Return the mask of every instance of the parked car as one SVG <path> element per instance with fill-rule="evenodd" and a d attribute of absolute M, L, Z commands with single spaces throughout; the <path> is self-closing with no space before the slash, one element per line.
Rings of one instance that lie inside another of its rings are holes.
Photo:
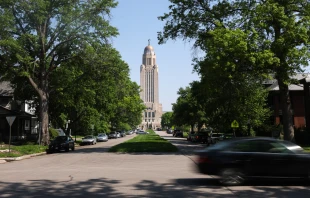
<path fill-rule="evenodd" d="M 192 135 L 191 140 L 193 142 L 201 143 L 205 143 L 209 145 L 211 141 L 211 139 L 208 132 L 196 132 L 196 133 Z"/>
<path fill-rule="evenodd" d="M 122 132 L 119 132 L 121 137 L 125 137 L 126 136 L 126 132 L 124 131 L 120 131 Z"/>
<path fill-rule="evenodd" d="M 126 134 L 128 135 L 132 135 L 133 133 L 133 131 L 131 130 L 129 131 L 127 131 Z"/>
<path fill-rule="evenodd" d="M 197 157 L 196 166 L 198 172 L 205 174 L 219 176 L 219 181 L 225 185 L 240 185 L 248 179 L 263 178 L 289 178 L 310 179 L 310 154 L 305 152 L 301 147 L 290 142 L 266 137 L 248 137 L 246 138 L 235 138 L 222 141 L 205 149 L 196 152 Z"/>
<path fill-rule="evenodd" d="M 118 137 L 116 132 L 110 132 L 108 136 L 109 139 L 117 139 Z"/>
<path fill-rule="evenodd" d="M 172 129 L 167 129 L 167 134 L 172 134 L 173 133 Z"/>
<path fill-rule="evenodd" d="M 183 131 L 182 131 L 178 129 L 177 129 L 173 131 L 173 136 L 176 137 L 183 137 Z"/>
<path fill-rule="evenodd" d="M 58 136 L 66 136 L 65 132 L 60 128 L 55 130 L 58 132 Z"/>
<path fill-rule="evenodd" d="M 211 138 L 211 142 L 209 143 L 213 144 L 217 143 L 219 141 L 224 140 L 224 134 L 222 133 L 211 133 L 210 138 Z"/>
<path fill-rule="evenodd" d="M 192 137 L 194 137 L 195 131 L 190 131 L 192 132 L 189 132 L 187 137 L 187 141 L 191 141 Z"/>
<path fill-rule="evenodd" d="M 71 137 L 67 136 L 58 136 L 53 140 L 51 142 L 48 148 L 47 153 L 52 153 L 57 151 L 66 150 L 64 151 L 68 152 L 70 148 L 73 152 L 75 150 L 75 146 L 74 141 Z"/>
<path fill-rule="evenodd" d="M 121 132 L 116 132 L 117 136 L 117 138 L 118 138 L 122 137 L 120 133 Z"/>
<path fill-rule="evenodd" d="M 104 142 L 108 141 L 108 137 L 105 133 L 102 133 L 98 134 L 97 138 L 97 142 Z"/>
<path fill-rule="evenodd" d="M 88 145 L 92 144 L 93 145 L 97 143 L 97 138 L 96 137 L 92 135 L 89 135 L 82 138 L 81 146 L 82 145 L 87 145 L 88 143 Z"/>
<path fill-rule="evenodd" d="M 135 133 L 137 134 L 148 134 L 150 133 L 142 130 L 140 130 Z"/>

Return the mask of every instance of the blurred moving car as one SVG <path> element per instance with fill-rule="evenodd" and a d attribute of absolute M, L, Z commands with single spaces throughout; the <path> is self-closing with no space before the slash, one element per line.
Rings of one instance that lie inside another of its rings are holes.
<path fill-rule="evenodd" d="M 82 139 L 81 145 L 85 145 L 88 144 L 88 145 L 92 144 L 93 145 L 97 143 L 97 138 L 96 137 L 92 135 L 87 135 L 89 136 L 86 136 L 83 138 Z"/>
<path fill-rule="evenodd" d="M 66 150 L 64 151 L 68 152 L 70 148 L 73 152 L 75 150 L 75 146 L 74 141 L 71 137 L 67 136 L 58 136 L 53 140 L 51 142 L 47 150 L 47 153 L 52 153 L 57 151 Z"/>
<path fill-rule="evenodd" d="M 140 130 L 135 133 L 137 134 L 148 134 L 150 133 L 142 130 Z"/>
<path fill-rule="evenodd" d="M 108 141 L 108 137 L 105 133 L 102 133 L 98 134 L 97 138 L 97 142 L 104 142 Z"/>
<path fill-rule="evenodd" d="M 117 138 L 117 134 L 114 130 L 114 132 L 110 132 L 108 136 L 109 139 L 117 139 L 118 137 Z"/>
<path fill-rule="evenodd" d="M 225 185 L 239 185 L 248 179 L 263 178 L 289 178 L 310 179 L 310 154 L 305 152 L 301 147 L 290 142 L 266 137 L 248 137 L 246 138 L 235 138 L 222 141 L 205 149 L 196 152 L 197 158 L 197 169 L 200 173 L 219 176 L 219 181 Z"/>

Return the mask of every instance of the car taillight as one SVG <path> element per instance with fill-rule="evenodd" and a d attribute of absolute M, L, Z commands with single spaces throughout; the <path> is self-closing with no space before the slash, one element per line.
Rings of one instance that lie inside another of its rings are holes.
<path fill-rule="evenodd" d="M 210 163 L 211 162 L 209 158 L 206 156 L 198 156 L 197 163 Z"/>

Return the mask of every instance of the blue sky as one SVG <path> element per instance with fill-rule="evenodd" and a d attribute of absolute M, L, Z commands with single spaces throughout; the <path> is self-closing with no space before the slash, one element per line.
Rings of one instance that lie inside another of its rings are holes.
<path fill-rule="evenodd" d="M 165 23 L 160 21 L 156 18 L 168 12 L 168 7 L 171 3 L 167 0 L 119 0 L 118 7 L 112 10 L 112 14 L 111 25 L 112 25 L 118 28 L 120 34 L 118 37 L 113 39 L 113 45 L 120 53 L 124 61 L 127 62 L 130 68 L 130 75 L 131 79 L 140 85 L 140 66 L 142 63 L 142 56 L 144 48 L 148 45 L 148 39 L 151 39 L 151 44 L 154 48 L 156 54 L 157 62 L 159 69 L 159 99 L 163 106 L 163 111 L 171 111 L 172 107 L 171 103 L 175 103 L 178 96 L 177 93 L 180 87 L 185 87 L 189 85 L 189 83 L 195 80 L 199 80 L 198 74 L 192 72 L 193 67 L 192 66 L 193 50 L 191 45 L 184 42 L 180 39 L 176 41 L 169 40 L 166 44 L 158 45 L 157 32 L 162 31 Z"/>

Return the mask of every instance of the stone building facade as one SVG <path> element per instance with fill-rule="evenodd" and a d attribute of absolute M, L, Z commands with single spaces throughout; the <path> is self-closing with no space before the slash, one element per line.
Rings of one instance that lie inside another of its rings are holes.
<path fill-rule="evenodd" d="M 150 44 L 150 39 L 147 47 L 145 47 L 144 52 L 142 56 L 142 64 L 140 68 L 140 86 L 142 90 L 140 94 L 141 99 L 143 100 L 146 107 L 143 113 L 142 118 L 142 122 L 139 127 L 144 130 L 148 128 L 156 129 L 161 127 L 162 106 L 159 102 L 159 97 L 158 74 L 158 66 L 156 63 L 156 55 L 153 48 Z"/>

